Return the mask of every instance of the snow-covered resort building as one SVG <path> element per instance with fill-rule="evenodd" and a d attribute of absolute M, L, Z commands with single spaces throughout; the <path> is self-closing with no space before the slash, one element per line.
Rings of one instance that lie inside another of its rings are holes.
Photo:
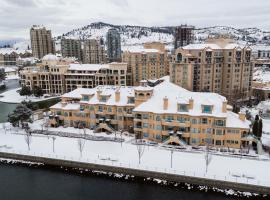
<path fill-rule="evenodd" d="M 140 86 L 101 86 L 91 89 L 79 88 L 71 92 L 64 94 L 61 102 L 51 107 L 51 113 L 50 120 L 51 126 L 59 126 L 85 128 L 89 128 L 98 131 L 107 131 L 112 133 L 116 131 L 127 131 L 135 133 L 136 137 L 166 143 L 187 144 L 196 146 L 208 144 L 219 147 L 224 147 L 239 148 L 245 146 L 253 137 L 249 137 L 250 123 L 245 117 L 244 113 L 236 114 L 232 112 L 232 108 L 227 102 L 227 98 L 215 93 L 209 93 L 191 92 L 170 82 L 168 76 L 154 82 L 142 81 Z"/>
<path fill-rule="evenodd" d="M 252 84 L 253 68 L 251 60 L 251 48 L 248 46 L 244 46 L 236 43 L 232 40 L 224 37 L 220 37 L 216 38 L 209 38 L 204 44 L 193 44 L 177 49 L 170 65 L 170 81 L 189 90 L 194 91 L 215 92 L 227 97 L 231 103 L 235 99 L 244 99 L 250 96 Z"/>
<path fill-rule="evenodd" d="M 138 86 L 141 80 L 154 79 L 158 79 L 169 74 L 169 64 L 167 54 L 164 43 L 154 42 L 151 43 L 145 43 L 143 47 L 132 46 L 125 50 L 122 56 L 122 61 L 128 64 L 128 70 L 127 85 L 134 86 Z"/>
<path fill-rule="evenodd" d="M 1 48 L 0 51 L 0 66 L 16 66 L 17 61 L 19 58 L 23 58 L 30 57 L 32 54 L 31 50 L 18 50 L 11 48 Z"/>
<path fill-rule="evenodd" d="M 93 88 L 99 85 L 108 85 L 125 86 L 126 82 L 127 64 L 123 63 L 97 64 L 81 64 L 75 63 L 75 60 L 71 58 L 63 58 L 55 55 L 49 54 L 44 56 L 41 63 L 37 66 L 25 67 L 20 73 L 21 81 L 21 85 L 29 87 L 32 89 L 36 87 L 42 88 L 45 94 L 54 95 L 60 95 L 73 90 L 78 87 L 87 88 Z"/>

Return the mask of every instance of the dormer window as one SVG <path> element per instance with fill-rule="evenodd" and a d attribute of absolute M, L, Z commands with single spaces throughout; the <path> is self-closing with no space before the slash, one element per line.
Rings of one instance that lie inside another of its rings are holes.
<path fill-rule="evenodd" d="M 101 96 L 101 102 L 106 102 L 107 101 L 107 97 L 105 96 Z"/>
<path fill-rule="evenodd" d="M 202 112 L 205 113 L 211 114 L 212 112 L 212 106 L 210 105 L 203 105 L 202 108 Z"/>
<path fill-rule="evenodd" d="M 89 101 L 89 96 L 85 95 L 83 95 L 82 100 L 85 101 Z"/>
<path fill-rule="evenodd" d="M 128 100 L 128 104 L 134 104 L 135 102 L 135 98 L 133 97 L 129 97 Z"/>
<path fill-rule="evenodd" d="M 178 112 L 188 112 L 188 105 L 186 104 L 178 104 Z"/>

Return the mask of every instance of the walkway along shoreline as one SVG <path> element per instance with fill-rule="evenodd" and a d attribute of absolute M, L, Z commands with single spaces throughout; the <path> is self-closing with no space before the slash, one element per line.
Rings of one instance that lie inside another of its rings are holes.
<path fill-rule="evenodd" d="M 111 166 L 99 164 L 65 160 L 61 159 L 53 158 L 42 157 L 29 155 L 23 155 L 14 153 L 0 152 L 0 158 L 7 159 L 36 163 L 41 163 L 45 165 L 59 167 L 75 168 L 84 170 L 99 171 L 111 173 L 116 173 L 134 176 L 137 177 L 158 179 L 165 180 L 171 182 L 182 183 L 186 183 L 194 185 L 199 185 L 217 188 L 222 189 L 232 189 L 236 191 L 255 193 L 263 195 L 270 195 L 270 187 L 252 185 L 250 184 L 239 183 L 233 182 L 216 180 L 205 178 L 201 178 L 195 177 L 161 172 L 157 172 L 140 169 L 134 169 L 125 167 L 117 166 Z"/>

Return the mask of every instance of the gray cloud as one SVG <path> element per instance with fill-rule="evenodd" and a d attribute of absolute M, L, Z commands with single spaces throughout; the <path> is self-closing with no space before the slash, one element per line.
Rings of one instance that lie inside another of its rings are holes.
<path fill-rule="evenodd" d="M 59 35 L 70 30 L 93 22 L 100 21 L 117 24 L 123 24 L 153 26 L 178 25 L 184 23 L 192 24 L 198 27 L 202 27 L 218 25 L 225 25 L 237 27 L 258 27 L 266 30 L 270 30 L 270 23 L 269 25 L 270 14 L 269 10 L 270 6 L 270 1 L 262 0 L 251 1 L 241 0 L 228 0 L 224 1 L 210 0 L 166 0 L 96 0 L 0 0 L 0 39 L 14 37 L 29 37 L 29 28 L 34 24 L 43 24 L 52 30 L 54 35 Z"/>

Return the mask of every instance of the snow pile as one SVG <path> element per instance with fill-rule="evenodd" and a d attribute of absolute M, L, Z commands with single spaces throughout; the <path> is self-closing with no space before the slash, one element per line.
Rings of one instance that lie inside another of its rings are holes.
<path fill-rule="evenodd" d="M 265 67 L 259 67 L 254 69 L 253 78 L 254 81 L 264 83 L 269 83 L 270 81 L 270 69 Z"/>

